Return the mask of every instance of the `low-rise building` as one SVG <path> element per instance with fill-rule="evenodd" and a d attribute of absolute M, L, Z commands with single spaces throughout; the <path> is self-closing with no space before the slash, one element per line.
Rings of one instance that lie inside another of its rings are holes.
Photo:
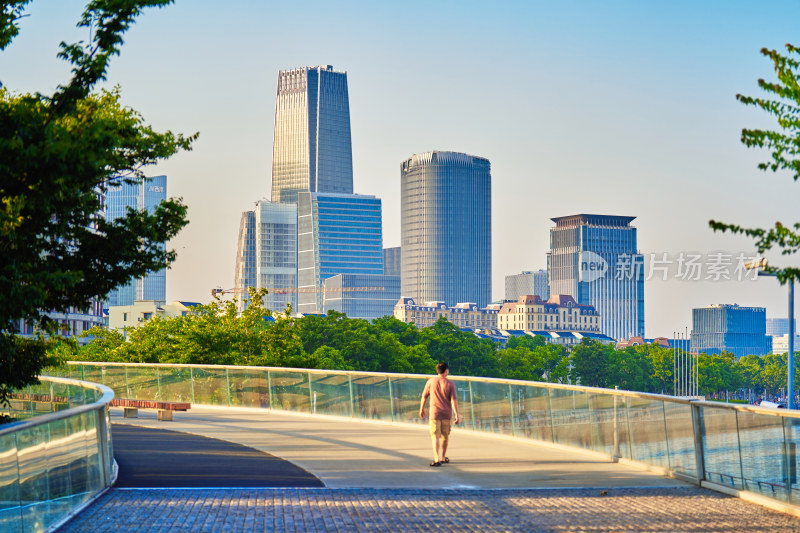
<path fill-rule="evenodd" d="M 398 320 L 408 323 L 414 323 L 419 329 L 431 326 L 442 316 L 452 323 L 462 328 L 483 329 L 497 329 L 497 316 L 500 306 L 499 304 L 490 304 L 483 308 L 479 308 L 477 304 L 468 302 L 458 303 L 454 307 L 449 307 L 442 301 L 426 302 L 422 305 L 417 305 L 411 297 L 401 297 L 394 309 L 394 315 Z"/>
<path fill-rule="evenodd" d="M 554 295 L 546 301 L 536 295 L 526 295 L 520 297 L 517 301 L 504 303 L 498 313 L 497 322 L 497 328 L 503 330 L 600 332 L 600 316 L 593 306 L 589 305 L 579 304 L 570 296 L 564 295 Z"/>
<path fill-rule="evenodd" d="M 137 327 L 147 321 L 156 316 L 165 317 L 185 316 L 191 312 L 192 308 L 200 304 L 195 302 L 175 301 L 168 304 L 164 301 L 152 300 L 136 300 L 133 305 L 125 306 L 114 306 L 109 308 L 109 329 L 121 330 L 127 327 Z"/>

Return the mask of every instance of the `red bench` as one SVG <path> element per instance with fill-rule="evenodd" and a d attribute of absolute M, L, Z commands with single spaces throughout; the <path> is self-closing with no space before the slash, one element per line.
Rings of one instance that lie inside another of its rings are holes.
<path fill-rule="evenodd" d="M 126 399 L 119 399 L 115 398 L 110 402 L 110 406 L 115 407 L 124 407 L 123 418 L 138 418 L 138 409 L 158 409 L 158 420 L 163 421 L 170 421 L 173 419 L 172 415 L 173 411 L 186 411 L 191 408 L 191 403 L 181 402 L 170 402 Z"/>

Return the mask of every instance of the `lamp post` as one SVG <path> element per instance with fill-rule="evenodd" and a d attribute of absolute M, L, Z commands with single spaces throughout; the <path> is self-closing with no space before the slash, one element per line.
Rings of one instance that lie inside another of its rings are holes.
<path fill-rule="evenodd" d="M 789 287 L 788 313 L 789 329 L 788 343 L 787 380 L 787 409 L 794 409 L 794 339 L 795 335 L 794 316 L 794 283 L 791 278 L 788 283 Z M 761 257 L 759 260 L 746 263 L 745 269 L 757 269 L 757 275 L 775 277 L 777 274 L 769 273 L 762 272 L 767 266 L 767 260 Z"/>

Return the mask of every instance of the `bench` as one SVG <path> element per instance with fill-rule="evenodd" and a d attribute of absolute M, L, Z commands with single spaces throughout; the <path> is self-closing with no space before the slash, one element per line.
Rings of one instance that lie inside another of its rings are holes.
<path fill-rule="evenodd" d="M 115 398 L 110 402 L 110 406 L 115 407 L 123 407 L 123 418 L 138 418 L 138 409 L 158 409 L 158 421 L 169 421 L 173 420 L 172 411 L 185 411 L 191 408 L 191 403 L 181 402 L 170 402 L 126 399 L 119 399 Z"/>

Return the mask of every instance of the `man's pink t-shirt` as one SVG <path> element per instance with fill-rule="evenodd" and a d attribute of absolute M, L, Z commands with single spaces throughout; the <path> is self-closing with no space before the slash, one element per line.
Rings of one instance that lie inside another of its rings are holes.
<path fill-rule="evenodd" d="M 426 384 L 423 393 L 423 398 L 427 400 L 429 395 L 431 398 L 430 419 L 435 420 L 449 420 L 452 416 L 451 400 L 456 396 L 456 389 L 454 383 L 445 377 L 438 376 L 429 379 Z"/>

